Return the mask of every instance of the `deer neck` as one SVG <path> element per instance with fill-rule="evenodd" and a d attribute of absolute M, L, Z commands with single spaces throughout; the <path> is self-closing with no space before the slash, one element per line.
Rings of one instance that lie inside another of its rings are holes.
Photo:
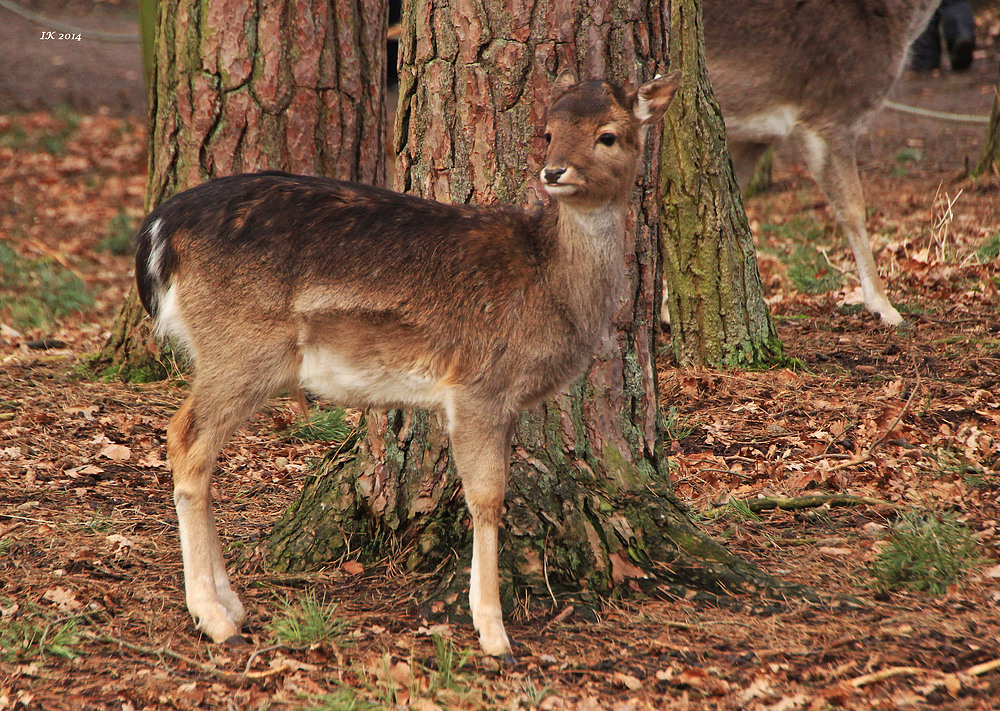
<path fill-rule="evenodd" d="M 625 220 L 625 209 L 624 205 L 611 204 L 598 208 L 580 209 L 559 201 L 555 224 L 555 237 L 550 268 L 550 283 L 558 301 L 562 302 L 567 317 L 578 332 L 587 338 L 600 337 L 604 332 L 620 299 L 625 281 L 623 240 Z"/>

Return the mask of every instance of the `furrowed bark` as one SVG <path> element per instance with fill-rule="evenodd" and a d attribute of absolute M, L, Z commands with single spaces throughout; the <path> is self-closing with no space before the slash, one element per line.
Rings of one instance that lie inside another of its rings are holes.
<path fill-rule="evenodd" d="M 667 115 L 662 149 L 661 186 L 662 245 L 674 356 L 681 366 L 698 365 L 749 367 L 782 359 L 782 349 L 763 296 L 754 245 L 726 145 L 724 123 L 709 82 L 702 49 L 704 41 L 700 10 L 689 0 L 668 3 L 673 34 L 669 52 L 671 66 L 685 71 L 685 79 Z"/>
<path fill-rule="evenodd" d="M 999 75 L 995 92 L 995 96 L 983 151 L 972 173 L 973 177 L 1000 175 L 1000 77 Z"/>
<path fill-rule="evenodd" d="M 379 184 L 385 184 L 384 132 L 385 40 L 388 18 L 386 0 L 327 3 L 322 0 L 284 1 L 257 5 L 227 0 L 162 0 L 159 9 L 152 60 L 148 113 L 150 144 L 145 205 L 147 212 L 174 194 L 211 179 L 235 173 L 274 169 Z M 133 288 L 115 322 L 112 338 L 91 365 L 128 380 L 136 374 L 165 373 L 151 342 L 148 325 Z"/>
<path fill-rule="evenodd" d="M 592 602 L 625 592 L 668 593 L 674 584 L 722 592 L 773 587 L 775 581 L 734 557 L 696 528 L 671 492 L 659 418 L 655 363 L 659 270 L 656 174 L 650 172 L 657 146 L 651 144 L 623 246 L 631 288 L 614 324 L 614 335 L 603 343 L 588 373 L 563 392 L 521 416 L 516 429 L 502 535 L 501 568 L 508 608 L 516 595 L 521 610 L 550 604 L 550 590 L 559 600 Z M 597 0 L 498 7 L 414 0 L 404 18 L 399 111 L 395 130 L 399 188 L 444 201 L 530 203 L 544 150 L 543 113 L 552 79 L 562 68 L 576 68 L 582 76 L 608 77 L 635 85 L 660 71 L 666 36 L 659 5 L 638 1 L 613 2 Z M 466 598 L 471 532 L 442 419 L 432 412 L 367 413 L 367 429 L 347 452 L 329 456 L 276 527 L 266 547 L 269 565 L 283 571 L 305 570 L 351 555 L 372 562 L 397 553 L 414 569 L 444 571 L 432 610 Z"/>

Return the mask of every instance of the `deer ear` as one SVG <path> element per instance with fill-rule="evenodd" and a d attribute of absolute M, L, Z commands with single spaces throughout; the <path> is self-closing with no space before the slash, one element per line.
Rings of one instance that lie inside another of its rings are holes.
<path fill-rule="evenodd" d="M 656 122 L 662 117 L 672 100 L 681 82 L 682 72 L 678 70 L 672 72 L 665 76 L 658 76 L 651 81 L 644 84 L 637 90 L 632 99 L 632 111 L 636 118 L 643 124 Z"/>
<path fill-rule="evenodd" d="M 566 69 L 561 72 L 553 84 L 551 91 L 549 105 L 553 105 L 569 89 L 577 84 L 578 80 L 576 74 L 572 70 Z"/>

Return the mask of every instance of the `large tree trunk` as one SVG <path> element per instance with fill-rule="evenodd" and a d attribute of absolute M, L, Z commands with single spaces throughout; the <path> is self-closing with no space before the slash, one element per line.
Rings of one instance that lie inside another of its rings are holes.
<path fill-rule="evenodd" d="M 763 296 L 755 249 L 726 145 L 723 119 L 711 89 L 704 59 L 704 38 L 700 10 L 692 0 L 668 2 L 672 32 L 669 53 L 671 67 L 684 70 L 685 79 L 666 117 L 662 152 L 661 185 L 662 245 L 673 351 L 680 365 L 747 366 L 773 360 L 783 352 Z"/>
<path fill-rule="evenodd" d="M 149 106 L 150 145 L 145 206 L 148 211 L 175 193 L 219 176 L 269 169 L 328 176 L 377 184 L 385 184 L 385 51 L 388 16 L 386 0 L 275 2 L 263 4 L 232 3 L 225 0 L 161 0 L 155 38 Z M 94 365 L 112 369 L 124 378 L 162 376 L 164 370 L 133 288 L 112 329 L 113 335 Z"/>
<path fill-rule="evenodd" d="M 516 429 L 502 538 L 501 565 L 507 607 L 515 593 L 531 590 L 530 605 L 547 604 L 550 597 L 591 600 L 634 587 L 663 591 L 672 582 L 720 591 L 745 589 L 768 584 L 760 572 L 734 558 L 695 527 L 671 492 L 658 419 L 655 349 L 658 267 L 655 177 L 647 162 L 623 246 L 632 287 L 616 319 L 614 336 L 603 343 L 589 372 L 564 392 L 521 416 Z M 543 112 L 552 79 L 562 68 L 634 84 L 655 74 L 666 42 L 661 5 L 643 0 L 576 0 L 522 9 L 414 0 L 405 13 L 396 142 L 399 186 L 417 194 L 453 202 L 530 202 L 543 151 Z M 411 568 L 433 569 L 446 562 L 437 601 L 450 602 L 466 595 L 471 534 L 441 417 L 422 411 L 367 413 L 367 428 L 352 445 L 329 459 L 278 524 L 268 543 L 268 564 L 283 571 L 308 569 L 350 554 L 377 561 L 393 550 L 404 550 Z"/>
<path fill-rule="evenodd" d="M 972 175 L 977 177 L 984 175 L 988 176 L 1000 175 L 1000 76 L 998 76 L 996 91 L 985 143 L 983 151 Z"/>

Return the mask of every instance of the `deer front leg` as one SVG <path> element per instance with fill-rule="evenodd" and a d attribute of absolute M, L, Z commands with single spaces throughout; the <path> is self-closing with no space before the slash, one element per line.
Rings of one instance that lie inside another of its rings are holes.
<path fill-rule="evenodd" d="M 502 516 L 509 463 L 511 427 L 509 423 L 486 422 L 481 412 L 474 413 L 466 409 L 467 417 L 457 412 L 449 418 L 453 451 L 458 471 L 462 478 L 466 501 L 473 521 L 473 549 L 470 584 L 470 607 L 474 625 L 480 636 L 480 645 L 485 653 L 495 656 L 508 656 L 511 652 L 511 646 L 503 624 L 499 590 L 498 555 L 498 529 Z"/>

